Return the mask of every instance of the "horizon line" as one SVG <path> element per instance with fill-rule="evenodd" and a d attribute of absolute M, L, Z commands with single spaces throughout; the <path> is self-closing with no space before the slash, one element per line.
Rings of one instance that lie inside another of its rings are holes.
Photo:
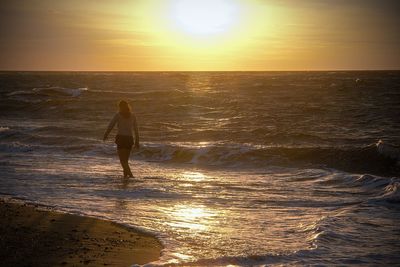
<path fill-rule="evenodd" d="M 400 67 L 399 69 L 320 69 L 298 70 L 4 70 L 0 69 L 0 72 L 119 72 L 123 73 L 134 72 L 359 72 L 366 71 L 364 72 L 375 71 L 400 71 Z"/>

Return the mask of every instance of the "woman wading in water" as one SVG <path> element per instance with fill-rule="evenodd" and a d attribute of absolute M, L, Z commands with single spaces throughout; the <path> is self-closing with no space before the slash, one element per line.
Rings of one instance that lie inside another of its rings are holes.
<path fill-rule="evenodd" d="M 117 150 L 121 165 L 122 165 L 124 178 L 133 177 L 131 170 L 128 163 L 133 144 L 136 149 L 140 148 L 139 147 L 139 135 L 137 123 L 135 115 L 132 113 L 130 105 L 125 101 L 121 100 L 118 105 L 120 111 L 114 115 L 114 116 L 110 122 L 106 131 L 104 134 L 103 141 L 107 140 L 107 137 L 115 125 L 117 123 L 118 132 L 116 136 L 115 142 L 117 145 Z M 134 140 L 132 131 L 134 131 L 135 140 Z"/>

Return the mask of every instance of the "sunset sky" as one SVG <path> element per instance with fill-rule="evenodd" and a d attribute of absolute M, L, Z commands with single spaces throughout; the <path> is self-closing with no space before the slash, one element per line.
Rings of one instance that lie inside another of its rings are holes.
<path fill-rule="evenodd" d="M 43 0 L 2 0 L 0 6 L 0 70 L 108 70 L 113 71 L 206 70 L 305 70 L 368 69 L 400 69 L 400 1 L 394 0 L 210 0 L 96 0 L 73 0 L 65 1 Z"/>

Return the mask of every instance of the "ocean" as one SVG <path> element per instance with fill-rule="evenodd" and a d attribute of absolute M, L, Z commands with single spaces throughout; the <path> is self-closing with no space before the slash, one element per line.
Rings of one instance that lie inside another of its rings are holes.
<path fill-rule="evenodd" d="M 400 264 L 400 155 L 400 71 L 341 71 L 337 72 L 0 72 L 0 196 L 53 208 L 60 211 L 111 220 L 153 234 L 159 238 L 165 247 L 160 260 L 149 265 L 243 266 L 330 265 L 387 265 Z M 114 142 L 115 129 L 106 142 L 101 141 L 103 134 L 121 99 L 129 100 L 138 119 L 141 148 L 132 152 L 131 165 L 134 179 L 123 180 Z M 379 139 L 390 149 L 390 153 L 378 150 Z"/>

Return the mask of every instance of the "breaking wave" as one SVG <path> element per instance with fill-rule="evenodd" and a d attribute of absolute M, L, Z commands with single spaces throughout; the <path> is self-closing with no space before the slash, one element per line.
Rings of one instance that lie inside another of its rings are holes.
<path fill-rule="evenodd" d="M 379 153 L 375 144 L 362 147 L 301 147 L 279 146 L 260 146 L 248 144 L 214 143 L 201 144 L 197 143 L 142 143 L 141 149 L 133 151 L 133 159 L 160 162 L 189 164 L 205 166 L 240 167 L 267 167 L 272 165 L 279 166 L 301 166 L 331 168 L 358 173 L 366 173 L 387 176 L 396 176 L 399 172 L 399 166 L 395 160 Z M 115 149 L 112 141 L 105 143 L 93 138 L 77 137 L 73 133 L 66 136 L 62 135 L 62 129 L 58 127 L 42 128 L 37 129 L 36 133 L 12 131 L 3 126 L 4 131 L 0 131 L 0 138 L 2 150 L 12 153 L 22 151 L 54 151 L 70 153 L 80 153 L 85 155 L 102 157 L 112 155 Z M 53 134 L 56 129 L 59 135 L 48 135 L 49 128 Z M 362 180 L 375 179 L 364 176 Z"/>
<path fill-rule="evenodd" d="M 80 96 L 82 93 L 83 92 L 88 90 L 88 88 L 73 88 L 53 87 L 45 87 L 43 88 L 36 88 L 32 89 L 33 92 L 41 94 L 50 95 L 58 95 L 75 97 Z"/>
<path fill-rule="evenodd" d="M 374 145 L 358 148 L 316 147 L 260 147 L 249 145 L 214 145 L 194 147 L 186 146 L 148 144 L 139 151 L 135 153 L 136 157 L 146 160 L 170 162 L 198 164 L 203 165 L 253 167 L 262 167 L 270 165 L 282 165 L 286 166 L 301 165 L 310 165 L 341 169 L 347 171 L 363 172 L 368 173 L 390 175 L 396 174 L 399 168 L 394 160 L 383 156 L 379 153 Z"/>
<path fill-rule="evenodd" d="M 5 95 L 9 98 L 15 100 L 28 103 L 39 103 L 43 101 L 49 100 L 49 97 L 76 97 L 80 96 L 83 92 L 88 91 L 88 88 L 67 88 L 55 86 L 56 87 L 50 87 L 34 88 L 30 90 L 24 90 L 14 91 Z"/>

